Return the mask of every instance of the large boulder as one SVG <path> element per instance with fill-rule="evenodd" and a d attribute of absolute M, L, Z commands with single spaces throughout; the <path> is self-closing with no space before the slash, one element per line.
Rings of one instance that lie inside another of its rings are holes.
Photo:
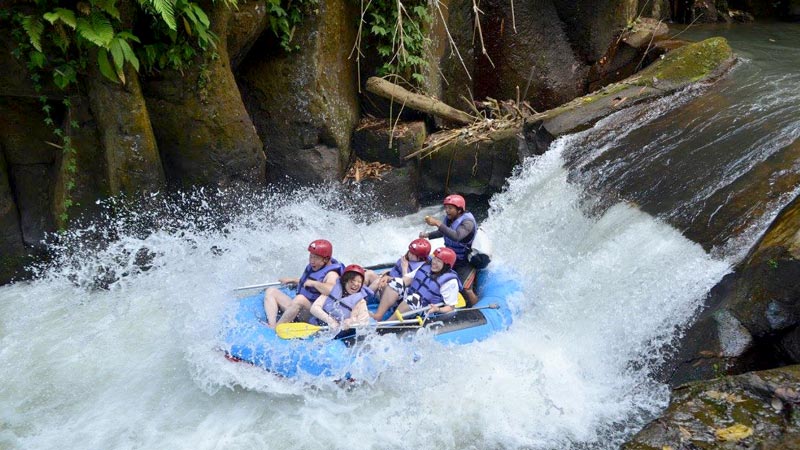
<path fill-rule="evenodd" d="M 571 43 L 584 63 L 591 66 L 607 54 L 609 48 L 616 42 L 619 35 L 637 17 L 639 0 L 553 0 L 558 16 L 565 25 L 564 29 Z"/>
<path fill-rule="evenodd" d="M 7 166 L 2 144 L 0 147 L 0 284 L 8 283 L 22 265 L 22 258 L 25 252 L 19 220 L 19 212 L 10 186 Z"/>
<path fill-rule="evenodd" d="M 465 135 L 459 135 L 433 153 L 420 158 L 420 187 L 422 196 L 444 192 L 458 192 L 462 194 L 489 195 L 500 190 L 516 165 L 528 154 L 526 142 L 521 136 L 518 128 L 511 128 L 488 134 L 485 139 L 474 140 Z"/>
<path fill-rule="evenodd" d="M 100 210 L 97 200 L 111 196 L 106 157 L 95 117 L 90 111 L 89 102 L 85 95 L 72 97 L 72 105 L 69 113 L 62 123 L 62 127 L 69 130 L 75 152 L 59 151 L 51 173 L 50 186 L 52 196 L 50 208 L 55 219 L 56 227 L 62 229 L 67 227 L 72 219 L 82 216 L 91 216 Z M 76 130 L 70 126 L 75 121 L 78 125 Z"/>
<path fill-rule="evenodd" d="M 603 58 L 592 66 L 589 73 L 589 90 L 595 90 L 600 87 L 627 77 L 633 74 L 645 65 L 647 54 L 655 49 L 653 43 L 666 37 L 669 31 L 667 25 L 659 20 L 647 18 L 639 18 L 631 23 L 611 46 Z"/>
<path fill-rule="evenodd" d="M 231 11 L 225 2 L 214 2 L 207 0 L 200 5 L 210 13 L 211 29 L 219 38 L 215 55 L 208 53 L 184 72 L 165 71 L 143 84 L 146 101 L 168 182 L 179 185 L 226 185 L 238 182 L 262 184 L 265 179 L 265 158 L 261 141 L 244 106 L 231 69 L 227 48 L 228 27 Z"/>
<path fill-rule="evenodd" d="M 45 115 L 42 109 L 42 104 L 33 98 L 4 96 L 0 96 L 0 146 L 4 148 L 7 164 L 12 165 L 35 164 L 53 164 L 59 152 L 57 148 L 45 142 L 57 140 L 52 128 L 44 123 Z M 55 116 L 59 116 L 63 113 L 59 105 L 55 105 L 51 113 Z"/>
<path fill-rule="evenodd" d="M 165 185 L 165 178 L 159 153 L 137 73 L 127 64 L 124 71 L 125 84 L 112 82 L 103 76 L 96 65 L 91 65 L 90 75 L 86 84 L 93 117 L 96 121 L 102 142 L 106 163 L 108 183 L 112 195 L 157 191 Z"/>
<path fill-rule="evenodd" d="M 712 373 L 738 373 L 756 367 L 764 367 L 779 361 L 800 363 L 800 286 L 797 282 L 800 277 L 800 196 L 783 209 L 752 252 L 711 294 L 709 307 L 687 333 L 678 352 L 670 378 L 672 384 L 709 377 Z"/>
<path fill-rule="evenodd" d="M 48 181 L 52 179 L 52 165 L 46 164 L 28 164 L 11 166 L 9 172 L 11 183 L 19 211 L 23 241 L 28 246 L 41 246 L 46 233 L 55 231 L 55 218 L 51 210 L 52 194 Z"/>
<path fill-rule="evenodd" d="M 527 100 L 536 110 L 544 110 L 567 102 L 585 93 L 587 67 L 573 51 L 553 3 L 549 1 L 516 3 L 512 4 L 505 0 L 489 0 L 480 4 L 485 14 L 481 19 L 481 27 L 487 51 L 487 56 L 476 53 L 475 97 L 481 99 L 487 97 L 504 100 L 513 99 Z M 512 25 L 515 21 L 516 31 Z"/>
<path fill-rule="evenodd" d="M 266 1 L 261 0 L 257 1 L 249 1 L 238 4 L 236 9 L 231 16 L 228 28 L 228 34 L 227 41 L 231 67 L 235 70 L 253 46 L 258 38 L 266 28 L 268 23 L 268 18 Z"/>
<path fill-rule="evenodd" d="M 267 33 L 259 40 L 241 66 L 239 79 L 243 95 L 259 135 L 263 140 L 269 168 L 268 177 L 270 181 L 280 181 L 285 177 L 305 181 L 340 180 L 349 157 L 352 133 L 359 116 L 355 60 L 348 59 L 351 47 L 345 43 L 355 42 L 358 12 L 356 3 L 345 0 L 324 0 L 319 3 L 319 12 L 306 17 L 293 35 L 299 51 L 288 54 L 279 49 L 274 38 Z M 323 165 L 316 164 L 319 159 L 325 160 Z"/>
<path fill-rule="evenodd" d="M 438 7 L 430 7 L 430 13 L 433 18 L 428 36 L 430 40 L 426 49 L 428 62 L 422 88 L 426 92 L 456 108 L 470 111 L 469 96 L 464 94 L 473 90 L 473 77 L 475 73 L 475 43 L 473 39 L 474 21 L 473 4 L 471 0 L 447 0 L 437 3 Z"/>
<path fill-rule="evenodd" d="M 414 122 L 403 122 L 392 124 L 382 120 L 365 120 L 354 130 L 353 149 L 356 155 L 363 160 L 371 162 L 375 161 L 400 167 L 406 164 L 406 157 L 421 148 L 427 136 L 425 123 L 420 121 Z"/>
<path fill-rule="evenodd" d="M 652 421 L 622 446 L 622 450 L 703 449 L 796 449 L 800 443 L 800 424 L 798 420 L 800 397 L 800 366 L 796 366 L 750 373 L 734 377 L 725 377 L 705 382 L 699 382 L 679 387 L 673 391 L 669 407 L 660 417 Z"/>
<path fill-rule="evenodd" d="M 369 192 L 374 200 L 371 207 L 385 216 L 403 216 L 411 214 L 419 210 L 419 205 L 417 188 L 418 184 L 418 170 L 413 166 L 391 168 L 389 172 L 382 174 L 381 178 L 363 180 L 357 184 L 351 185 L 354 189 Z"/>
<path fill-rule="evenodd" d="M 645 5 L 639 5 L 640 9 L 640 13 L 642 17 L 646 17 L 664 21 L 669 21 L 671 17 L 671 9 L 670 0 L 651 0 L 649 1 L 645 1 Z"/>

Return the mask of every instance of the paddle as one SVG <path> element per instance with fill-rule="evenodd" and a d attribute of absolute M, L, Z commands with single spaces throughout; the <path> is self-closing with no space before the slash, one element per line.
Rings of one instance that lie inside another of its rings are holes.
<path fill-rule="evenodd" d="M 395 311 L 394 317 L 398 317 L 398 321 L 403 321 L 405 318 L 410 317 L 415 314 L 418 314 L 429 310 L 432 305 L 428 305 L 428 306 L 414 310 L 407 311 L 401 315 L 399 311 Z M 448 314 L 461 312 L 465 311 L 487 309 L 498 309 L 499 305 L 495 303 L 478 307 L 462 308 L 453 309 L 455 310 L 442 314 Z M 445 304 L 441 303 L 436 306 L 441 306 Z"/>
<path fill-rule="evenodd" d="M 306 338 L 318 332 L 330 329 L 330 326 L 319 326 L 306 323 L 294 322 L 296 323 L 281 323 L 276 326 L 276 333 L 280 338 L 285 339 Z M 399 325 L 406 325 L 409 321 L 393 320 L 391 321 L 384 321 L 373 324 L 368 324 L 351 327 L 351 328 L 378 328 L 389 327 Z M 421 317 L 417 317 L 418 326 L 423 326 L 423 321 Z"/>
<path fill-rule="evenodd" d="M 255 289 L 260 289 L 268 287 L 279 286 L 284 284 L 278 281 L 273 281 L 273 282 L 239 287 L 232 289 L 235 291 L 239 291 Z M 375 270 L 388 268 L 393 267 L 395 263 L 383 263 L 370 266 L 366 266 L 365 269 L 371 270 Z"/>

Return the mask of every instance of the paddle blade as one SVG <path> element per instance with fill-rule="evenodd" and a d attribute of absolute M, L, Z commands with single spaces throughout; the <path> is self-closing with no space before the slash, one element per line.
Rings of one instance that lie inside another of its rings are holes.
<path fill-rule="evenodd" d="M 322 330 L 324 328 L 322 327 L 306 323 L 281 323 L 276 326 L 276 334 L 283 339 L 289 339 L 306 338 Z"/>

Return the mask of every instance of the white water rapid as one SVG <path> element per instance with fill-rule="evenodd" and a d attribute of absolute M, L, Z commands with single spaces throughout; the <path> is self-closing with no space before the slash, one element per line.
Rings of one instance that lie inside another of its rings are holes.
<path fill-rule="evenodd" d="M 349 391 L 324 379 L 281 380 L 259 369 L 227 361 L 218 350 L 221 321 L 235 301 L 231 288 L 298 274 L 306 262 L 306 243 L 321 236 L 333 241 L 338 259 L 370 264 L 393 260 L 422 228 L 422 215 L 439 212 L 437 207 L 403 218 L 368 222 L 336 201 L 336 192 L 328 193 L 323 205 L 306 197 L 320 191 L 301 191 L 288 198 L 277 194 L 253 197 L 250 210 L 238 214 L 226 226 L 214 226 L 214 211 L 200 192 L 191 198 L 192 213 L 177 213 L 183 206 L 134 209 L 114 223 L 87 229 L 63 241 L 62 255 L 37 280 L 0 287 L 0 449 L 194 449 L 529 448 L 534 449 L 613 448 L 667 403 L 668 389 L 653 379 L 663 349 L 698 308 L 706 292 L 728 271 L 727 263 L 715 260 L 668 226 L 622 203 L 590 219 L 581 212 L 582 190 L 568 183 L 561 154 L 572 138 L 567 137 L 541 158 L 528 160 L 505 192 L 494 197 L 485 226 L 495 245 L 495 266 L 517 270 L 525 295 L 511 300 L 516 319 L 511 329 L 479 344 L 448 348 L 424 339 L 415 344 L 419 362 L 412 362 L 408 343 L 387 354 L 388 368 Z M 91 250 L 84 234 L 116 236 L 108 247 Z M 145 272 L 133 262 L 144 247 L 155 256 Z M 101 274 L 114 272 L 106 278 L 107 290 L 94 288 Z"/>

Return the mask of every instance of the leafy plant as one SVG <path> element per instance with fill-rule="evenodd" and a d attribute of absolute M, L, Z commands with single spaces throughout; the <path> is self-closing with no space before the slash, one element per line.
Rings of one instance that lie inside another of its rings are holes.
<path fill-rule="evenodd" d="M 368 11 L 361 11 L 366 23 L 361 32 L 368 35 L 367 42 L 374 42 L 375 49 L 383 61 L 378 70 L 378 76 L 394 75 L 420 86 L 424 80 L 423 72 L 427 65 L 424 55 L 425 46 L 428 40 L 423 29 L 432 22 L 432 18 L 429 12 L 427 3 L 423 0 L 411 0 L 405 3 L 397 0 L 374 0 L 367 4 Z"/>

